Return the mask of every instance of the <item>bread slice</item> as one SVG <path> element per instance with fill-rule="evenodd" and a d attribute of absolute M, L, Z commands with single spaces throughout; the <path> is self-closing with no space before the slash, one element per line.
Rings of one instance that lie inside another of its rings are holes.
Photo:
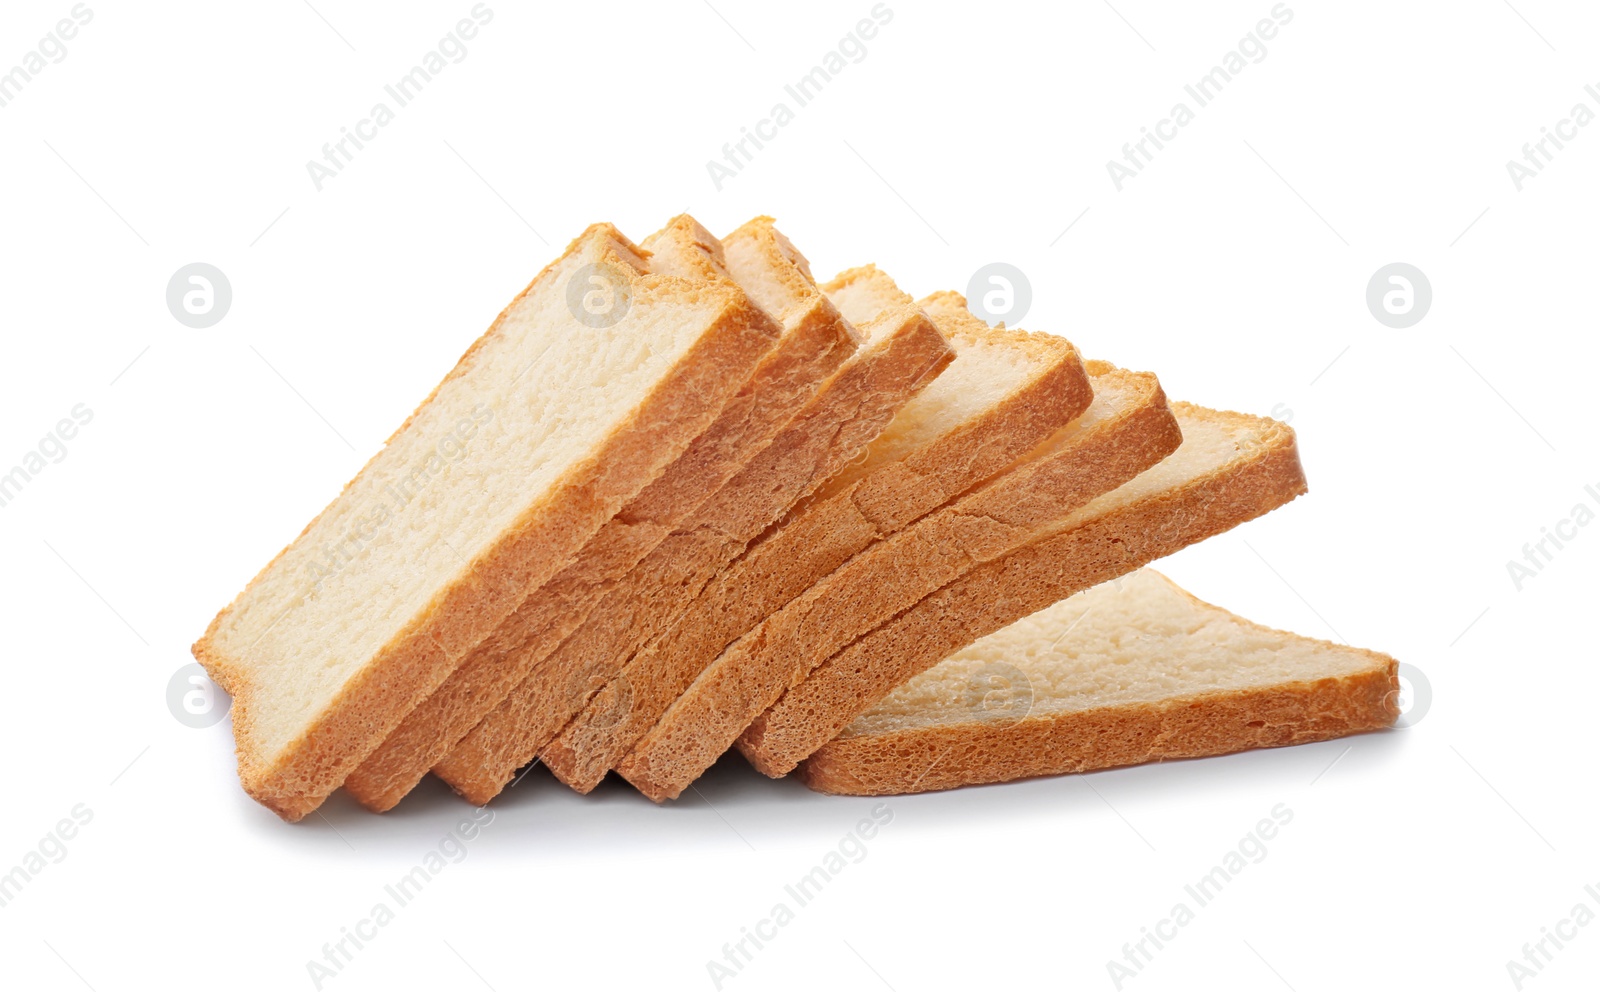
<path fill-rule="evenodd" d="M 1075 348 L 1062 337 L 990 327 L 973 316 L 958 293 L 938 293 L 920 303 L 953 343 L 958 356 L 947 371 L 911 402 L 861 459 L 825 485 L 781 530 L 809 531 L 813 519 L 838 513 L 830 534 L 815 542 L 776 538 L 717 579 L 680 616 L 666 635 L 642 650 L 626 669 L 628 695 L 603 691 L 540 755 L 556 777 L 581 792 L 592 790 L 731 642 L 853 553 L 885 533 L 892 533 L 1002 468 L 1001 455 L 1016 458 L 1087 408 L 1094 392 Z M 1127 473 L 1089 471 L 1098 486 L 1089 496 L 1110 488 L 1147 467 L 1177 444 L 1175 426 L 1164 451 L 1159 440 L 1171 420 L 1152 376 L 1140 388 L 1153 416 L 1118 424 L 1127 430 L 1101 447 L 1123 444 Z M 845 309 L 865 316 L 904 297 L 883 272 L 867 267 L 845 273 L 832 284 Z M 836 618 L 835 634 L 862 617 L 845 609 Z M 718 753 L 760 712 L 760 707 L 730 730 Z M 775 567 L 778 574 L 759 584 L 751 559 L 762 572 Z M 893 589 L 905 588 L 896 576 L 878 576 Z M 1140 404 L 1130 394 L 1127 413 Z"/>
<path fill-rule="evenodd" d="M 819 792 L 855 795 L 900 794 L 1318 741 L 1389 726 L 1398 715 L 1397 661 L 1385 655 L 1262 627 L 1195 598 L 1159 573 L 1146 569 L 1075 595 L 983 638 L 894 690 L 801 764 L 800 778 Z"/>
<path fill-rule="evenodd" d="M 1180 447 L 1181 432 L 1155 376 L 1090 363 L 1095 398 L 1085 413 L 995 479 L 894 535 L 867 548 L 727 648 L 693 682 L 616 767 L 629 780 L 635 768 L 648 769 L 648 786 L 653 792 L 675 794 L 711 766 L 764 711 L 826 659 L 950 582 L 1027 541 L 1029 537 L 1145 471 Z"/>
<path fill-rule="evenodd" d="M 778 329 L 770 317 L 734 289 L 652 274 L 632 243 L 607 224 L 585 232 L 520 294 L 341 494 L 218 615 L 193 650 L 200 663 L 234 698 L 233 715 L 241 779 L 250 795 L 291 821 L 314 809 L 521 599 L 523 590 L 543 583 L 631 498 L 704 431 L 774 343 Z"/>
<path fill-rule="evenodd" d="M 951 368 L 909 404 L 891 427 L 862 455 L 787 514 L 784 520 L 711 582 L 657 650 L 696 660 L 701 669 L 729 644 L 873 542 L 899 530 L 1001 471 L 1087 408 L 1093 392 L 1075 348 L 1065 338 L 989 327 L 971 315 L 958 293 L 936 293 L 921 302 L 926 311 L 947 334 L 958 354 Z M 884 308 L 911 302 L 883 272 L 869 266 L 847 271 L 822 287 L 850 320 L 865 321 Z"/>
<path fill-rule="evenodd" d="M 726 247 L 686 214 L 643 242 L 652 271 L 733 285 L 729 262 L 744 276 L 742 288 L 779 321 L 783 330 L 775 346 L 709 428 L 663 474 L 638 494 L 588 542 L 572 563 L 535 592 L 424 701 L 345 782 L 345 789 L 370 810 L 383 811 L 392 807 L 521 680 L 583 622 L 602 596 L 766 445 L 858 346 L 857 334 L 833 306 L 806 284 L 803 260 L 768 218 L 757 218 L 731 235 Z"/>
<path fill-rule="evenodd" d="M 742 735 L 738 747 L 765 774 L 781 776 L 901 684 L 974 641 L 1070 595 L 1119 576 L 1291 501 L 1306 489 L 1293 432 L 1288 426 L 1268 419 L 1174 403 L 1184 439 L 1178 451 L 1153 468 L 1040 533 L 1024 545 L 973 570 L 829 659 L 787 692 Z"/>
<path fill-rule="evenodd" d="M 943 335 L 920 310 L 900 305 L 859 329 L 866 341 L 771 444 L 614 587 L 575 632 L 434 768 L 436 773 L 473 802 L 487 802 L 598 691 L 609 685 L 639 648 L 661 632 L 702 586 L 788 509 L 852 459 L 876 437 L 903 406 L 948 365 L 955 355 Z"/>

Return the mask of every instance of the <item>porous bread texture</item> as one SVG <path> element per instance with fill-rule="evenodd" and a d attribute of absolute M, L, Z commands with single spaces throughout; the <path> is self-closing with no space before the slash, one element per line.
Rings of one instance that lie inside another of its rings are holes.
<path fill-rule="evenodd" d="M 1176 453 L 1117 489 L 1098 498 L 1010 552 L 971 571 L 830 658 L 792 688 L 747 729 L 737 745 L 765 774 L 780 775 L 839 733 L 854 718 L 904 682 L 972 642 L 1072 594 L 1121 575 L 1276 508 L 1303 493 L 1306 488 L 1292 429 L 1269 419 L 1173 403 L 1184 439 Z"/>
<path fill-rule="evenodd" d="M 914 299 L 907 294 L 885 273 L 871 263 L 840 272 L 831 280 L 821 286 L 822 290 L 847 318 L 857 324 L 865 323 L 887 308 L 896 305 L 911 305 Z"/>
<path fill-rule="evenodd" d="M 1097 497 L 1132 479 L 1177 449 L 1183 437 L 1154 374 L 1123 371 L 1100 361 L 1090 364 L 1095 397 L 1085 413 L 989 482 L 905 529 L 868 547 L 740 638 L 703 670 L 616 768 L 631 783 L 637 775 L 649 796 L 676 795 L 716 761 L 763 711 L 831 655 L 982 563 L 993 560 Z"/>
<path fill-rule="evenodd" d="M 729 644 L 847 557 L 993 474 L 1083 411 L 1093 398 L 1088 376 L 1074 346 L 1058 336 L 991 328 L 971 315 L 959 294 L 938 292 L 919 303 L 955 346 L 956 358 L 941 376 L 908 403 L 870 447 L 788 514 L 791 518 L 832 511 L 830 498 L 839 500 L 842 530 L 800 547 L 785 538 L 775 555 L 759 548 L 745 556 L 782 569 L 781 577 L 753 590 L 743 560 L 718 575 L 662 636 L 629 663 L 627 701 L 602 693 L 540 755 L 556 777 L 581 792 L 591 791 L 640 741 Z M 903 305 L 903 294 L 885 274 L 871 267 L 850 271 L 824 288 L 845 287 L 847 305 L 860 316 Z M 1112 487 L 1167 453 L 1135 442 L 1111 458 L 1091 495 Z M 764 705 L 730 728 L 705 726 L 701 744 L 722 752 Z M 737 719 L 738 708 L 729 706 L 717 714 L 724 723 Z M 854 620 L 846 613 L 827 634 L 838 634 Z M 904 588 L 896 576 L 879 576 L 890 591 Z M 1118 478 L 1111 466 L 1126 461 L 1129 470 Z M 730 604 L 726 591 L 740 589 Z M 740 673 L 754 678 L 754 667 Z"/>
<path fill-rule="evenodd" d="M 485 636 L 517 605 L 524 589 L 548 579 L 608 519 L 703 431 L 773 343 L 773 324 L 754 304 L 725 288 L 651 274 L 631 243 L 609 225 L 596 225 L 531 282 L 333 502 L 220 613 L 193 649 L 202 666 L 234 697 L 233 716 L 241 780 L 248 793 L 286 819 L 296 820 L 318 806 L 419 701 L 441 683 L 468 648 Z M 581 321 L 568 301 L 573 279 L 588 287 L 592 275 L 608 287 L 621 319 Z"/>
<path fill-rule="evenodd" d="M 1066 340 L 1048 335 L 988 328 L 969 314 L 957 294 L 936 294 L 924 301 L 930 315 L 957 347 L 957 360 L 915 401 L 920 407 L 906 420 L 927 433 L 908 427 L 869 447 L 862 457 L 826 483 L 819 494 L 799 504 L 730 567 L 717 575 L 654 651 L 683 660 L 692 677 L 734 640 L 875 541 L 896 532 L 1002 470 L 1080 412 L 1093 394 L 1077 353 Z M 868 315 L 908 299 L 883 272 L 869 266 L 845 272 L 824 287 L 847 314 Z M 951 392 L 988 399 L 991 403 L 974 417 L 962 419 L 954 411 L 967 409 Z M 1028 375 L 1007 381 L 1014 355 L 1029 354 L 1034 364 Z M 972 388 L 951 390 L 947 382 L 957 382 Z M 988 377 L 990 386 L 972 386 Z"/>
<path fill-rule="evenodd" d="M 819 302 L 820 293 L 813 280 L 808 260 L 777 227 L 774 218 L 759 216 L 747 222 L 725 238 L 728 268 L 732 277 L 759 304 L 780 319 L 786 317 L 793 308 L 826 306 L 853 335 L 853 321 L 829 302 Z"/>
<path fill-rule="evenodd" d="M 856 332 L 814 288 L 806 293 L 804 276 L 795 270 L 805 262 L 767 218 L 758 218 L 731 234 L 726 247 L 686 214 L 645 240 L 642 246 L 653 271 L 745 289 L 765 310 L 783 315 L 776 344 L 715 420 L 664 473 L 637 495 L 588 542 L 570 565 L 528 596 L 494 634 L 478 645 L 439 688 L 413 710 L 345 782 L 345 789 L 370 810 L 389 810 L 586 617 L 605 593 L 767 444 L 857 346 Z"/>
<path fill-rule="evenodd" d="M 862 456 L 844 468 L 786 516 L 786 524 L 874 476 L 873 483 L 851 494 L 854 502 L 875 518 L 888 534 L 998 472 L 1089 407 L 1093 391 L 1077 349 L 1065 338 L 1051 334 L 989 326 L 974 316 L 959 293 L 940 290 L 917 302 L 956 347 L 957 358 L 940 378 L 910 402 Z M 909 301 L 891 278 L 873 265 L 845 271 L 823 286 L 823 291 L 846 300 L 840 312 L 869 316 Z"/>
<path fill-rule="evenodd" d="M 1390 656 L 1266 628 L 1193 597 L 1161 574 L 1145 569 L 1071 597 L 980 640 L 897 688 L 802 763 L 800 778 L 819 792 L 857 795 L 899 794 L 1317 741 L 1390 726 L 1398 715 L 1398 663 Z"/>
<path fill-rule="evenodd" d="M 910 399 L 947 366 L 955 354 L 934 324 L 918 310 L 901 306 L 861 329 L 866 341 L 770 445 L 657 548 L 592 611 L 587 621 L 540 665 L 433 770 L 466 798 L 482 804 L 501 790 L 518 767 L 534 758 L 555 733 L 601 689 L 628 690 L 611 684 L 635 652 L 664 627 L 709 579 L 791 506 L 860 452 Z"/>

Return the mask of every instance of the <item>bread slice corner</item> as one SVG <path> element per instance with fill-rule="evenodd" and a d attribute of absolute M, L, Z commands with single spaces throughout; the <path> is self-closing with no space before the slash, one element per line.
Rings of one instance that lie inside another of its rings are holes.
<path fill-rule="evenodd" d="M 800 765 L 800 779 L 818 792 L 855 795 L 903 794 L 1318 741 L 1388 727 L 1398 715 L 1398 663 L 1387 655 L 1262 627 L 1196 598 L 1156 571 L 1147 568 L 1072 596 L 970 645 L 891 692 Z"/>
<path fill-rule="evenodd" d="M 999 471 L 1089 407 L 1094 392 L 1075 346 L 1057 335 L 989 327 L 970 313 L 959 293 L 939 293 L 913 303 L 888 275 L 870 265 L 840 275 L 824 286 L 841 311 L 872 326 L 895 314 L 926 313 L 955 348 L 954 362 L 905 406 L 870 446 L 799 503 L 746 554 L 714 578 L 659 639 L 644 648 L 631 665 L 638 675 L 629 679 L 630 699 L 621 719 L 608 707 L 603 723 L 594 716 L 566 728 L 541 755 L 560 780 L 588 792 L 613 768 L 626 775 L 622 762 L 681 704 L 676 697 L 700 690 L 708 678 L 721 681 L 728 645 L 854 554 L 880 538 L 892 534 Z M 1128 455 L 1138 463 L 1119 477 L 1120 461 L 1108 458 L 1099 492 L 1142 469 L 1165 453 L 1131 436 Z M 720 754 L 749 719 L 718 732 L 705 725 L 694 736 L 696 745 Z M 716 716 L 723 721 L 736 719 L 734 707 L 722 707 Z M 1160 414 L 1171 420 L 1157 388 Z M 756 696 L 746 695 L 734 692 L 748 706 Z M 740 676 L 753 675 L 754 667 L 744 665 Z"/>
<path fill-rule="evenodd" d="M 1184 436 L 1176 452 L 1128 482 L 1037 532 L 1025 543 L 963 575 L 819 665 L 749 726 L 737 747 L 766 775 L 783 775 L 845 728 L 852 720 L 903 683 L 967 645 L 1061 599 L 1111 579 L 1275 509 L 1306 491 L 1293 429 L 1272 419 L 1209 409 L 1182 402 L 1171 404 Z"/>
<path fill-rule="evenodd" d="M 1095 362 L 1095 398 L 1086 411 L 996 477 L 900 531 L 870 545 L 727 647 L 696 679 L 616 769 L 649 797 L 674 796 L 715 762 L 763 712 L 831 656 L 983 563 L 992 561 L 1154 465 L 1181 445 L 1181 429 L 1154 374 L 1127 372 Z M 788 757 L 766 752 L 783 737 L 776 735 L 743 744 L 747 758 L 769 774 Z M 990 596 L 1005 597 L 1005 587 L 984 590 Z"/>
<path fill-rule="evenodd" d="M 823 384 L 766 449 L 712 496 L 594 609 L 591 616 L 434 767 L 434 771 L 460 793 L 478 803 L 501 790 L 518 767 L 537 756 L 563 727 L 595 707 L 603 730 L 634 700 L 642 704 L 654 681 L 626 677 L 633 658 L 705 584 L 798 501 L 860 453 L 913 397 L 937 379 L 955 356 L 947 339 L 924 313 L 909 306 L 857 327 L 863 343 Z M 729 269 L 764 306 L 793 317 L 793 303 L 838 312 L 809 280 L 803 258 L 760 217 L 722 240 Z"/>
<path fill-rule="evenodd" d="M 541 583 L 618 509 L 686 448 L 774 343 L 771 319 L 747 300 L 725 289 L 652 273 L 641 251 L 609 224 L 593 225 L 529 284 L 331 504 L 220 613 L 192 649 L 202 665 L 234 698 L 233 718 L 241 781 L 248 793 L 286 819 L 296 820 L 317 807 L 413 707 L 447 677 L 462 654 L 513 609 L 527 585 Z M 596 379 L 608 383 L 604 391 L 584 387 Z"/>

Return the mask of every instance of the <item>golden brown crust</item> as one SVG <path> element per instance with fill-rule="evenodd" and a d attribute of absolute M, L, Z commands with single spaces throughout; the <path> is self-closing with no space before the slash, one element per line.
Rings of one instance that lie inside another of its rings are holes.
<path fill-rule="evenodd" d="M 1396 719 L 1397 661 L 1369 651 L 1374 662 L 1370 670 L 1338 677 L 1175 698 L 1152 704 L 1127 704 L 1054 715 L 1033 715 L 1007 727 L 981 721 L 835 739 L 826 743 L 800 765 L 799 777 L 815 791 L 844 795 L 894 795 L 1139 764 L 1153 761 L 1199 757 L 1324 740 L 1387 727 Z"/>
<path fill-rule="evenodd" d="M 778 343 L 705 433 L 697 437 L 686 452 L 607 523 L 562 572 L 527 596 L 494 634 L 476 646 L 443 684 L 409 715 L 345 782 L 346 790 L 367 808 L 380 812 L 390 809 L 533 669 L 584 621 L 603 596 L 696 509 L 762 450 L 855 348 L 855 332 L 820 295 L 806 312 L 794 316 L 788 333 L 773 327 Z M 644 243 L 657 247 L 656 260 L 670 259 L 675 271 L 694 271 L 702 278 L 730 284 L 721 263 L 722 245 L 690 217 L 679 217 Z"/>
<path fill-rule="evenodd" d="M 875 264 L 869 263 L 842 271 L 833 278 L 819 287 L 825 294 L 832 296 L 857 283 L 873 284 L 880 288 L 887 297 L 886 303 L 909 305 L 913 303 L 913 298 L 899 289 L 887 275 L 877 268 Z"/>
<path fill-rule="evenodd" d="M 634 246 L 608 225 L 597 225 L 573 243 L 567 253 L 587 252 L 634 279 L 634 307 L 653 306 L 688 297 L 715 300 L 721 310 L 697 341 L 641 402 L 627 425 L 599 443 L 591 455 L 536 499 L 494 547 L 480 556 L 351 677 L 309 728 L 277 754 L 266 754 L 255 739 L 252 711 L 255 698 L 273 687 L 257 684 L 246 661 L 224 655 L 213 637 L 232 606 L 220 614 L 193 650 L 203 666 L 234 695 L 233 714 L 241 780 L 248 793 L 287 820 L 297 820 L 316 808 L 416 705 L 443 681 L 470 646 L 489 634 L 520 601 L 522 591 L 549 578 L 630 497 L 646 485 L 701 432 L 772 344 L 771 323 L 763 312 L 724 288 L 697 287 L 677 279 L 639 274 L 643 264 Z M 490 336 L 498 333 L 510 307 L 471 348 L 444 380 L 463 375 Z M 517 300 L 544 282 L 560 260 L 543 270 Z M 234 601 L 236 606 L 260 580 L 260 576 Z M 433 402 L 437 388 L 417 410 Z"/>
<path fill-rule="evenodd" d="M 779 525 L 755 543 L 738 562 L 717 577 L 672 632 L 673 641 L 660 649 L 710 662 L 724 647 L 875 541 L 896 532 L 1006 468 L 1057 429 L 1080 414 L 1093 396 L 1088 376 L 1075 350 L 1063 339 L 995 329 L 993 339 L 1025 348 L 1048 348 L 1040 373 L 985 413 L 936 441 L 824 498 L 814 498 L 796 506 Z M 864 268 L 839 276 L 830 285 L 836 284 Z"/>
<path fill-rule="evenodd" d="M 1176 450 L 1183 436 L 1155 376 L 1097 366 L 1099 385 L 1133 400 L 1116 414 L 1081 427 L 1071 427 L 1006 472 L 948 506 L 863 551 L 760 624 L 712 662 L 617 766 L 617 771 L 652 798 L 674 796 L 713 764 L 765 710 L 830 656 L 980 564 L 1003 555 L 1038 531 L 1133 478 Z"/>
<path fill-rule="evenodd" d="M 873 519 L 877 532 L 892 532 L 1010 464 L 1020 454 L 1083 412 L 1094 394 L 1075 347 L 1055 335 L 991 328 L 970 315 L 960 294 L 941 292 L 918 303 L 958 348 L 1000 346 L 1029 357 L 1033 374 L 996 404 L 927 445 L 859 480 L 851 507 Z M 750 611 L 757 601 L 764 606 L 776 599 L 771 588 L 755 594 L 737 610 L 723 612 L 698 597 L 681 611 L 659 641 L 644 648 L 628 665 L 625 701 L 620 691 L 597 694 L 586 714 L 573 721 L 540 756 L 558 778 L 581 793 L 591 791 L 613 767 L 626 774 L 621 764 L 664 715 L 680 706 L 679 695 L 699 691 L 728 640 L 716 641 L 735 621 L 760 617 Z M 736 708 L 721 705 L 731 699 L 750 699 L 757 690 L 743 683 L 725 693 L 712 690 L 711 716 L 696 722 L 699 732 L 682 735 L 701 750 L 720 755 L 761 707 L 739 721 Z M 1125 477 L 1135 475 L 1177 445 L 1178 435 L 1162 396 L 1156 402 L 1169 427 L 1169 446 L 1136 444 L 1114 453 L 1130 465 Z M 1113 451 L 1106 451 L 1106 465 L 1092 467 L 1094 496 L 1125 480 L 1110 481 Z M 817 560 L 804 553 L 787 559 L 791 575 Z M 789 516 L 803 515 L 815 496 L 796 505 Z M 740 677 L 755 679 L 754 665 L 738 667 Z M 885 591 L 904 587 L 890 576 L 881 587 Z M 1158 398 L 1160 390 L 1151 376 L 1149 383 Z M 738 726 L 721 726 L 734 719 Z"/>
<path fill-rule="evenodd" d="M 684 673 L 678 659 L 641 648 L 669 628 L 708 580 L 743 552 L 750 539 L 778 518 L 799 498 L 834 474 L 857 451 L 865 447 L 892 420 L 902 406 L 954 357 L 945 338 L 922 312 L 907 308 L 900 316 L 902 328 L 872 348 L 881 353 L 877 361 L 861 361 L 853 376 L 840 375 L 835 393 L 850 411 L 842 426 L 826 417 L 795 425 L 793 457 L 772 459 L 721 495 L 706 517 L 716 528 L 696 540 L 706 548 L 678 557 L 669 571 L 669 583 L 658 583 L 644 595 L 651 607 L 626 624 L 628 650 L 613 655 L 625 661 L 615 685 L 602 688 L 539 755 L 546 766 L 561 780 L 581 793 L 591 791 L 638 733 L 642 733 L 693 675 Z M 726 518 L 742 510 L 747 525 L 726 532 Z"/>
<path fill-rule="evenodd" d="M 809 262 L 793 243 L 777 229 L 773 218 L 763 215 L 751 219 L 728 235 L 724 242 L 731 244 L 741 241 L 754 241 L 761 252 L 780 264 L 771 267 L 770 274 L 782 282 L 791 293 L 798 297 L 808 297 L 819 293 L 810 272 Z"/>
<path fill-rule="evenodd" d="M 1303 493 L 1306 488 L 1292 429 L 1272 421 L 1174 403 L 1179 417 L 1264 426 L 1257 442 L 1203 476 L 1147 496 L 1030 543 L 974 570 L 827 660 L 750 725 L 741 738 L 738 747 L 767 775 L 783 775 L 896 687 L 973 641 L 1080 591 L 1113 578 L 1274 509 Z"/>
<path fill-rule="evenodd" d="M 965 313 L 965 301 L 956 293 L 939 293 L 919 302 L 956 346 L 1007 347 L 1030 357 L 1036 371 L 998 403 L 932 442 L 829 495 L 804 499 L 732 565 L 718 573 L 657 642 L 644 649 L 633 664 L 650 676 L 649 700 L 620 701 L 621 690 L 591 704 L 605 724 L 592 732 L 576 726 L 550 747 L 545 759 L 558 776 L 580 792 L 592 789 L 692 681 L 728 644 L 875 541 L 896 532 L 974 486 L 994 476 L 1083 411 L 1094 397 L 1089 377 L 1074 346 L 1058 336 L 988 327 Z M 827 285 L 834 289 L 858 278 L 888 279 L 871 266 L 844 272 Z M 626 684 L 629 695 L 639 695 L 642 675 Z"/>
<path fill-rule="evenodd" d="M 496 794 L 596 692 L 610 684 L 643 641 L 659 631 L 706 579 L 745 547 L 746 542 L 878 434 L 901 406 L 954 358 L 947 340 L 923 314 L 910 309 L 896 316 L 896 331 L 855 354 L 767 449 L 660 546 L 592 611 L 588 620 L 433 769 L 459 792 L 479 803 Z"/>
<path fill-rule="evenodd" d="M 987 326 L 971 315 L 961 294 L 942 290 L 917 301 L 959 352 L 964 347 L 1004 347 L 1031 357 L 1035 372 L 993 406 L 939 438 L 843 488 L 831 484 L 795 507 L 762 543 L 766 543 L 803 516 L 841 512 L 863 518 L 882 536 L 896 532 L 998 473 L 1086 410 L 1094 398 L 1089 371 L 1073 343 L 1055 334 Z M 792 546 L 778 553 L 785 557 L 802 549 Z"/>
<path fill-rule="evenodd" d="M 681 213 L 641 243 L 640 252 L 650 263 L 653 270 L 686 278 L 725 285 L 731 281 L 726 266 L 722 242 L 690 215 Z"/>
<path fill-rule="evenodd" d="M 444 385 L 466 373 L 481 348 L 528 294 L 570 255 L 591 251 L 603 255 L 613 251 L 635 273 L 643 274 L 647 268 L 637 247 L 608 222 L 593 224 L 570 243 L 563 255 L 549 263 L 497 316 L 485 333 L 473 341 L 442 380 L 385 441 L 386 446 L 407 430 L 419 415 L 433 402 Z M 247 673 L 214 646 L 218 631 L 230 613 L 236 610 L 263 578 L 293 547 L 295 542 L 306 536 L 323 516 L 346 495 L 382 452 L 381 447 L 344 487 L 336 498 L 306 525 L 293 541 L 280 550 L 211 622 L 202 636 L 190 649 L 211 678 L 234 697 L 244 691 L 244 682 L 234 683 L 232 679 L 245 677 Z M 236 723 L 240 714 L 236 706 L 231 712 Z"/>

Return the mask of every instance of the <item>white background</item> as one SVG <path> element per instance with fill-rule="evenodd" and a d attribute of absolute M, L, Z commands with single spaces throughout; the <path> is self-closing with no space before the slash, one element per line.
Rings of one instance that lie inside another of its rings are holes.
<path fill-rule="evenodd" d="M 869 0 L 776 6 L 741 0 L 522 5 L 492 0 L 493 22 L 320 193 L 305 169 L 472 8 L 457 3 L 91 4 L 94 20 L 1 111 L 0 280 L 4 295 L 0 471 L 10 469 L 80 402 L 95 418 L 0 515 L 5 778 L 0 871 L 10 870 L 78 803 L 94 818 L 0 915 L 0 957 L 8 989 L 311 989 L 306 968 L 436 844 L 466 809 L 435 781 L 381 818 L 338 796 L 304 824 L 285 826 L 237 788 L 228 723 L 193 731 L 168 713 L 165 686 L 212 615 L 333 496 L 534 272 L 589 223 L 606 218 L 639 239 L 684 209 L 718 232 L 772 213 L 823 275 L 874 260 L 914 293 L 963 288 L 980 264 L 1006 260 L 1029 275 L 1034 301 L 1022 325 L 1070 335 L 1086 354 L 1158 372 L 1172 397 L 1289 418 L 1300 433 L 1311 495 L 1160 566 L 1196 594 L 1261 622 L 1389 652 L 1427 673 L 1433 706 L 1414 728 L 1303 747 L 889 800 L 893 822 L 725 988 L 1113 988 L 1108 966 L 1278 803 L 1295 814 L 1268 849 L 1124 988 L 1162 989 L 1514 988 L 1506 966 L 1600 882 L 1594 815 L 1595 599 L 1600 526 L 1586 528 L 1519 592 L 1505 566 L 1600 486 L 1594 416 L 1597 125 L 1587 127 L 1519 192 L 1505 168 L 1600 82 L 1594 7 L 1540 0 L 1397 4 L 1290 1 L 1293 22 L 1120 193 L 1105 168 L 1268 14 L 1271 2 L 924 5 L 890 0 L 894 20 L 720 192 L 705 168 L 865 16 Z M 713 988 L 706 964 L 765 916 L 873 804 L 761 778 L 734 757 L 683 801 L 658 809 L 615 781 L 582 800 L 537 770 L 494 805 L 494 822 L 324 988 Z M 232 280 L 233 308 L 215 328 L 182 327 L 163 302 L 168 277 L 195 260 L 218 265 Z M 1418 265 L 1432 281 L 1432 312 L 1408 330 L 1382 326 L 1365 307 L 1368 277 L 1395 260 Z M 72 4 L 12 0 L 0 12 L 0 70 L 22 60 Z M 1524 988 L 1590 988 L 1600 967 L 1600 925 L 1589 925 Z"/>

